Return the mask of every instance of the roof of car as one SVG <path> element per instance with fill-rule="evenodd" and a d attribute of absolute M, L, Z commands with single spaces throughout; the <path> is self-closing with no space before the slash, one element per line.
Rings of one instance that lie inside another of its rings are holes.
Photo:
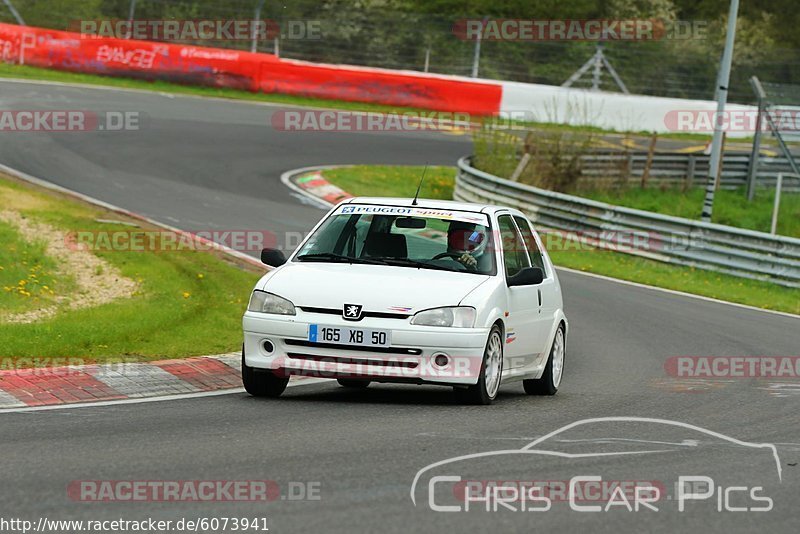
<path fill-rule="evenodd" d="M 372 204 L 394 206 L 412 206 L 422 208 L 442 209 L 488 213 L 492 213 L 499 210 L 508 210 L 516 212 L 517 210 L 510 208 L 495 205 L 443 200 L 426 199 L 422 198 L 418 199 L 416 205 L 412 204 L 413 199 L 409 198 L 373 197 L 355 197 L 342 202 L 350 204 Z"/>

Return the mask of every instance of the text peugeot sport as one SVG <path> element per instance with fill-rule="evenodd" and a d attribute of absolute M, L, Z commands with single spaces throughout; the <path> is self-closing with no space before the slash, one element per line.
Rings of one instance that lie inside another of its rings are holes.
<path fill-rule="evenodd" d="M 451 385 L 461 402 L 488 404 L 495 399 L 501 382 L 522 380 L 526 393 L 555 395 L 562 378 L 568 328 L 557 274 L 533 227 L 520 211 L 504 207 L 444 201 L 379 198 L 355 198 L 343 202 L 329 212 L 287 261 L 279 250 L 262 250 L 262 262 L 277 268 L 258 281 L 243 319 L 244 339 L 242 376 L 245 389 L 254 396 L 279 397 L 292 374 L 337 378 L 344 387 L 366 387 L 370 381 Z"/>

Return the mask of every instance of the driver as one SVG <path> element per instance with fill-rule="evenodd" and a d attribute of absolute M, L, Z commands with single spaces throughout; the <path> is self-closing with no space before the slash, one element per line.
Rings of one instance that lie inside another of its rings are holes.
<path fill-rule="evenodd" d="M 458 221 L 452 221 L 448 228 L 448 243 L 447 252 L 453 255 L 454 259 L 468 268 L 475 269 L 477 265 L 478 259 L 485 251 L 487 244 L 487 237 L 483 227 L 480 228 L 475 224 Z"/>

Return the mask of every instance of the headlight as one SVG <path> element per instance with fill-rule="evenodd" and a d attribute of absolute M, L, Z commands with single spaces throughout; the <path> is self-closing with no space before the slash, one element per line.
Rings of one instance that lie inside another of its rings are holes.
<path fill-rule="evenodd" d="M 295 315 L 295 308 L 292 302 L 276 295 L 255 289 L 251 296 L 248 307 L 248 311 L 285 315 Z"/>
<path fill-rule="evenodd" d="M 418 312 L 412 319 L 411 324 L 415 325 L 472 328 L 475 322 L 476 314 L 475 308 L 469 307 L 443 307 Z"/>

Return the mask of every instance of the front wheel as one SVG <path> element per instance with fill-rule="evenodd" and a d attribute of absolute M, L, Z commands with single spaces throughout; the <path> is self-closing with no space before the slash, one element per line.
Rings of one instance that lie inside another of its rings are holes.
<path fill-rule="evenodd" d="M 491 404 L 498 394 L 503 366 L 503 346 L 500 328 L 496 324 L 491 329 L 485 349 L 478 381 L 475 385 L 464 388 L 453 388 L 458 401 L 464 404 L 471 404 L 486 405 Z"/>
<path fill-rule="evenodd" d="M 546 366 L 541 378 L 537 379 L 533 379 L 523 380 L 523 386 L 526 393 L 533 395 L 555 395 L 559 388 L 563 372 L 565 356 L 565 341 L 564 326 L 559 324 L 553 343 Z"/>
<path fill-rule="evenodd" d="M 268 397 L 277 398 L 283 393 L 287 386 L 289 381 L 289 377 L 280 377 L 269 371 L 257 371 L 253 368 L 246 365 L 245 357 L 243 351 L 242 356 L 242 380 L 245 390 L 251 395 L 257 397 Z"/>

